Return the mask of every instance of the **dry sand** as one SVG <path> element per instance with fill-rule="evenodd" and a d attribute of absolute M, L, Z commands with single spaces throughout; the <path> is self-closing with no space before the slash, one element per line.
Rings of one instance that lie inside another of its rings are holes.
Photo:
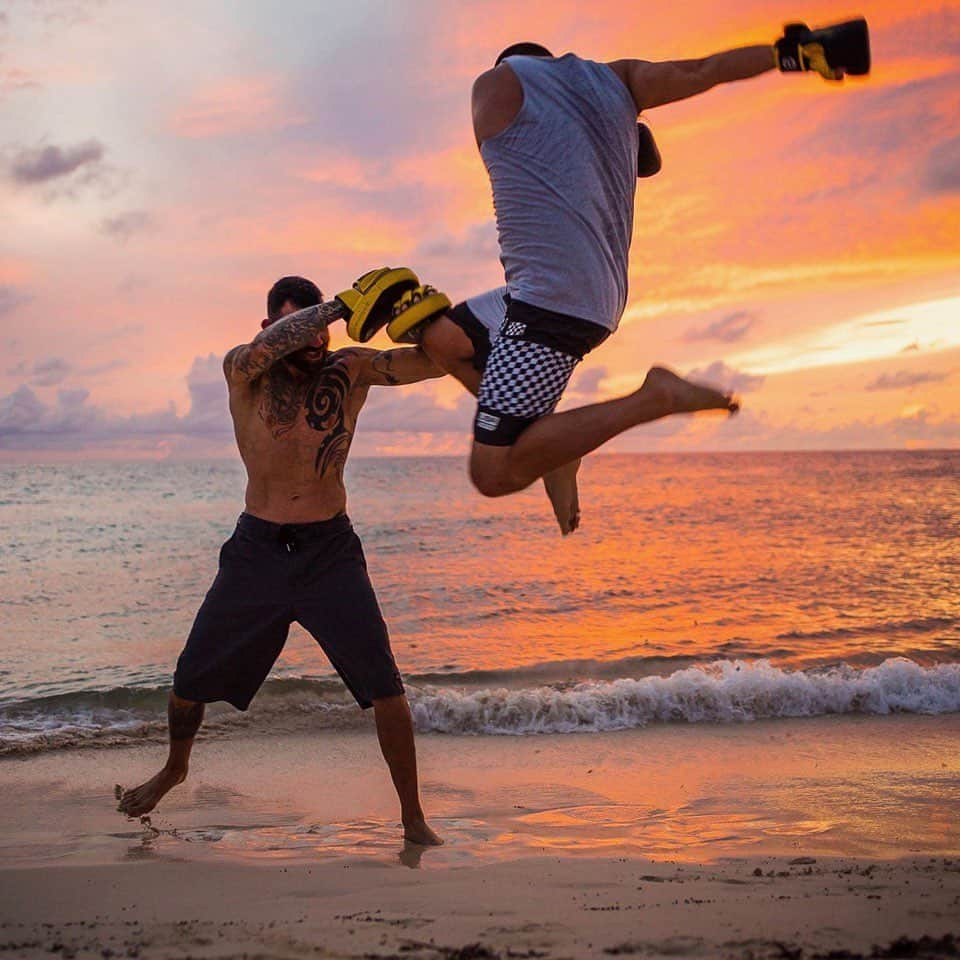
<path fill-rule="evenodd" d="M 752 957 L 957 956 L 960 940 L 960 861 L 930 859 L 896 862 L 746 860 L 706 865 L 541 857 L 506 863 L 441 870 L 406 870 L 360 860 L 283 866 L 211 863 L 132 863 L 104 866 L 4 870 L 0 877 L 3 893 L 0 953 L 19 957 L 265 957 L 378 957 L 435 958 L 665 956 Z"/>

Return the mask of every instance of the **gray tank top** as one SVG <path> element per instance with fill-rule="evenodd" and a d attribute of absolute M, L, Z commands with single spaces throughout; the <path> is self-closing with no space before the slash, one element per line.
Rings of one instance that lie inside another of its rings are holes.
<path fill-rule="evenodd" d="M 488 332 L 491 344 L 497 340 L 506 315 L 507 303 L 506 298 L 507 290 L 506 286 L 502 286 L 471 297 L 466 300 L 467 307 L 478 321 Z"/>
<path fill-rule="evenodd" d="M 559 58 L 511 57 L 506 60 L 522 84 L 524 101 L 511 126 L 481 144 L 481 153 L 492 183 L 502 262 L 511 297 L 538 307 L 582 318 L 615 331 L 626 303 L 628 254 L 632 236 L 634 197 L 637 179 L 637 108 L 628 90 L 609 66 L 568 54 Z"/>

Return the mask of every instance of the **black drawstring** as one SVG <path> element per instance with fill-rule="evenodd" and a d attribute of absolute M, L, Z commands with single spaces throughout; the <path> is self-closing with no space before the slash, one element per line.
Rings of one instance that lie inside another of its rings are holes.
<path fill-rule="evenodd" d="M 278 540 L 286 549 L 288 553 L 292 553 L 296 551 L 297 547 L 296 534 L 295 528 L 288 526 L 281 526 L 278 535 Z"/>

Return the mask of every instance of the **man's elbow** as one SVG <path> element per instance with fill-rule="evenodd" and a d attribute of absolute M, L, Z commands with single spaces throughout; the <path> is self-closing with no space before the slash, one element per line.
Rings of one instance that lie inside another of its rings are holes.
<path fill-rule="evenodd" d="M 425 354 L 424 354 L 422 363 L 419 372 L 418 380 L 425 380 L 438 379 L 447 375 L 447 371 L 442 368 L 435 363 Z"/>

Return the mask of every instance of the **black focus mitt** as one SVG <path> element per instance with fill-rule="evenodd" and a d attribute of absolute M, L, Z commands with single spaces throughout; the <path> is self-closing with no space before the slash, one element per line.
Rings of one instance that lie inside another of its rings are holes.
<path fill-rule="evenodd" d="M 786 25 L 783 35 L 774 45 L 777 66 L 781 72 L 816 71 L 827 80 L 839 80 L 845 74 L 856 76 L 869 74 L 870 66 L 870 52 L 868 28 L 864 17 L 813 30 L 803 23 L 793 23 Z"/>

